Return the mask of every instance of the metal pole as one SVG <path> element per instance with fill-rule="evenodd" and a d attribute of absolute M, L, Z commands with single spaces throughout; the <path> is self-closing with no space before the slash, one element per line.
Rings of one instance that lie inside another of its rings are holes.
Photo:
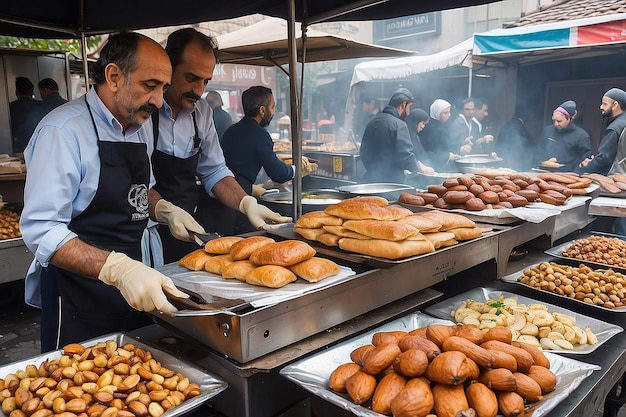
<path fill-rule="evenodd" d="M 81 0 L 79 5 L 80 9 L 80 29 L 79 27 L 81 38 L 81 52 L 83 63 L 83 68 L 85 80 L 85 94 L 89 89 L 89 73 L 87 56 L 87 52 L 86 37 L 84 29 L 85 29 L 85 24 L 84 20 L 85 14 L 85 9 L 84 0 Z"/>
<path fill-rule="evenodd" d="M 472 67 L 469 67 L 468 76 L 469 80 L 468 81 L 468 93 L 467 97 L 472 97 L 472 89 L 473 75 L 473 71 Z"/>
<path fill-rule="evenodd" d="M 295 176 L 293 180 L 292 198 L 293 204 L 293 218 L 295 222 L 302 214 L 301 202 L 302 178 L 301 166 L 302 152 L 301 136 L 299 118 L 299 97 L 297 85 L 297 48 L 295 30 L 295 0 L 288 0 L 288 17 L 287 21 L 288 35 L 289 75 L 291 122 L 292 138 L 292 158 L 294 162 L 295 170 Z"/>

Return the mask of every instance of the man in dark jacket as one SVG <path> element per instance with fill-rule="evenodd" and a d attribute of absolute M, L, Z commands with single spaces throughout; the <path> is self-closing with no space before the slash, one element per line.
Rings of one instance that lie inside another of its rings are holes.
<path fill-rule="evenodd" d="M 554 157 L 561 166 L 557 171 L 567 172 L 571 172 L 576 169 L 580 161 L 588 158 L 591 154 L 591 141 L 589 135 L 581 128 L 575 124 L 573 116 L 566 107 L 559 106 L 553 112 L 552 118 L 553 124 L 545 127 L 542 132 L 535 157 L 536 166 L 539 166 L 542 162 Z"/>
<path fill-rule="evenodd" d="M 9 103 L 13 150 L 14 153 L 22 153 L 26 147 L 34 130 L 42 116 L 41 111 L 41 102 L 33 98 L 34 85 L 27 77 L 16 77 L 15 84 L 15 94 L 17 99 Z"/>
<path fill-rule="evenodd" d="M 51 78 L 44 78 L 38 82 L 38 87 L 42 101 L 41 105 L 42 107 L 42 115 L 46 114 L 53 109 L 69 101 L 60 96 L 59 87 L 56 81 Z"/>
<path fill-rule="evenodd" d="M 213 90 L 208 92 L 206 99 L 213 111 L 213 118 L 218 137 L 220 142 L 224 133 L 233 123 L 232 118 L 228 112 L 223 109 L 223 102 L 220 94 L 216 91 Z"/>
<path fill-rule="evenodd" d="M 418 168 L 416 159 L 413 150 L 413 146 L 407 126 L 403 119 L 409 114 L 414 98 L 411 92 L 405 88 L 400 88 L 392 95 L 387 106 L 380 112 L 367 124 L 363 136 L 360 149 L 360 158 L 366 170 L 364 178 L 365 182 L 380 182 L 403 183 L 405 179 L 404 171 L 418 172 Z"/>
<path fill-rule="evenodd" d="M 618 88 L 612 88 L 604 94 L 600 107 L 602 114 L 607 120 L 607 126 L 604 131 L 599 145 L 598 152 L 580 163 L 577 172 L 598 173 L 606 176 L 615 159 L 617 152 L 619 138 L 626 125 L 626 93 L 622 90 Z"/>

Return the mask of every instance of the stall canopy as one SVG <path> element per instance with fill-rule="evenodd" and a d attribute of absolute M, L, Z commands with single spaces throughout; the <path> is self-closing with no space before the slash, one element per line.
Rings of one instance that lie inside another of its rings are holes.
<path fill-rule="evenodd" d="M 346 114 L 344 128 L 349 131 L 354 121 L 357 102 L 363 83 L 374 81 L 407 81 L 415 78 L 425 73 L 455 66 L 472 68 L 472 57 L 473 39 L 470 38 L 460 43 L 440 52 L 430 55 L 413 56 L 400 58 L 370 61 L 357 64 L 354 69 L 346 105 Z"/>
<path fill-rule="evenodd" d="M 286 20 L 279 18 L 268 18 L 246 27 L 217 37 L 220 53 L 219 59 L 221 63 L 233 63 L 270 66 L 288 64 L 288 43 L 287 24 Z M 365 57 L 393 57 L 410 55 L 414 52 L 370 44 L 308 28 L 306 32 L 306 62 L 314 62 Z M 298 51 L 298 61 L 302 63 L 303 51 L 303 37 L 300 25 L 296 23 L 296 44 Z"/>
<path fill-rule="evenodd" d="M 130 30 L 189 24 L 238 17 L 257 13 L 289 19 L 292 3 L 296 19 L 310 24 L 322 21 L 353 20 L 372 20 L 390 18 L 427 12 L 490 3 L 497 0 L 433 0 L 414 2 L 403 0 L 291 0 L 232 0 L 220 2 L 200 2 L 196 0 L 153 0 L 149 2 L 134 0 L 109 0 L 105 2 L 81 0 L 28 0 L 24 2 L 7 0 L 0 2 L 0 34 L 5 35 L 38 38 L 79 38 L 82 34 L 91 35 L 108 33 L 125 29 Z"/>
<path fill-rule="evenodd" d="M 608 15 L 553 23 L 504 29 L 498 29 L 474 35 L 474 47 L 473 54 L 475 62 L 479 61 L 525 64 L 575 58 L 584 58 L 615 53 L 617 48 L 623 48 L 626 43 L 626 14 Z"/>

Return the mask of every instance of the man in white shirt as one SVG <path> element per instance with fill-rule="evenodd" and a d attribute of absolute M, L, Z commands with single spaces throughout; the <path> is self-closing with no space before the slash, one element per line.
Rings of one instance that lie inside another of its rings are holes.
<path fill-rule="evenodd" d="M 148 156 L 153 142 L 152 126 L 144 124 L 162 104 L 164 91 L 171 81 L 171 64 L 163 48 L 151 39 L 137 33 L 123 32 L 109 37 L 92 74 L 96 84 L 86 95 L 51 111 L 38 125 L 25 151 L 25 158 L 28 169 L 20 227 L 25 243 L 36 257 L 26 277 L 26 302 L 42 308 L 41 339 L 43 352 L 112 332 L 125 331 L 149 324 L 151 318 L 144 313 L 156 310 L 171 314 L 177 309 L 168 302 L 164 291 L 178 297 L 188 297 L 177 289 L 169 278 L 141 263 L 140 241 L 149 217 L 169 225 L 181 239 L 189 239 L 189 230 L 203 231 L 188 213 L 162 199 L 149 188 L 153 184 Z"/>

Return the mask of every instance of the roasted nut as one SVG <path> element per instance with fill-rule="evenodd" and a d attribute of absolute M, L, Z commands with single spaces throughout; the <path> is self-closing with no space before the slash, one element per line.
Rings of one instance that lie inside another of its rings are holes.
<path fill-rule="evenodd" d="M 148 407 L 148 411 L 151 417 L 160 417 L 164 412 L 164 411 L 161 405 L 155 402 L 152 402 Z"/>
<path fill-rule="evenodd" d="M 66 345 L 63 347 L 63 351 L 65 355 L 71 356 L 75 354 L 81 355 L 85 351 L 85 347 L 82 345 L 77 343 L 74 343 Z"/>
<path fill-rule="evenodd" d="M 148 415 L 148 409 L 146 405 L 138 401 L 131 401 L 128 405 L 128 410 L 138 417 L 144 417 Z"/>

